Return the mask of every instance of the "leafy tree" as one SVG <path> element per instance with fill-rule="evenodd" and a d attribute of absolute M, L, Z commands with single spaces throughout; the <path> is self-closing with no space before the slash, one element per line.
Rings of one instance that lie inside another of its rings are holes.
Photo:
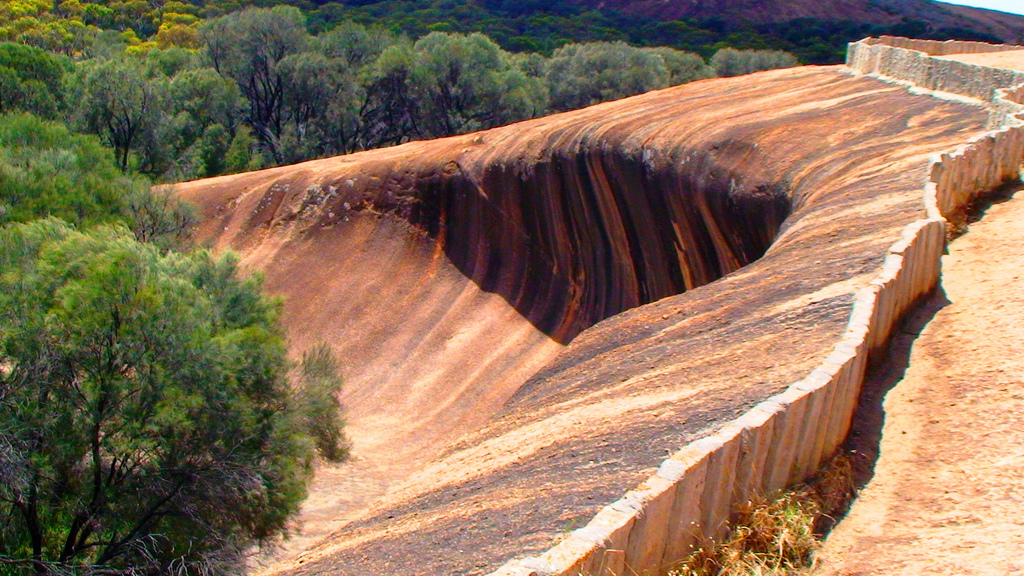
<path fill-rule="evenodd" d="M 421 127 L 417 94 L 421 72 L 417 65 L 416 53 L 411 46 L 398 44 L 386 48 L 366 75 L 364 87 L 364 102 L 361 107 L 361 147 L 370 148 L 398 144 L 412 138 L 423 138 L 426 133 Z"/>
<path fill-rule="evenodd" d="M 501 111 L 501 99 L 504 89 L 500 74 L 507 65 L 502 61 L 500 48 L 484 35 L 478 33 L 467 36 L 435 32 L 418 40 L 415 45 L 423 82 L 421 88 L 424 98 L 422 111 L 428 133 L 433 136 L 448 136 L 495 125 Z"/>
<path fill-rule="evenodd" d="M 234 256 L 216 259 L 203 250 L 184 255 L 137 242 L 127 228 L 104 226 L 84 234 L 55 219 L 0 228 L 0 547 L 4 564 L 43 574 L 70 571 L 82 573 L 186 574 L 239 573 L 242 551 L 282 532 L 305 495 L 315 437 L 328 456 L 337 457 L 342 446 L 333 420 L 322 411 L 300 414 L 297 408 L 335 409 L 331 361 L 319 355 L 306 362 L 304 386 L 295 393 L 287 382 L 284 342 L 277 324 L 278 306 L 260 295 L 258 279 L 239 280 Z M 323 425 L 328 429 L 311 437 L 312 428 Z"/>
<path fill-rule="evenodd" d="M 250 170 L 257 170 L 263 167 L 264 157 L 259 153 L 257 140 L 247 126 L 242 125 L 238 127 L 224 155 L 224 173 L 235 173 Z"/>
<path fill-rule="evenodd" d="M 468 35 L 440 33 L 432 33 L 417 41 L 415 47 L 425 80 L 424 119 L 432 136 L 447 136 L 501 125 L 535 116 L 539 109 L 546 108 L 546 91 L 540 80 L 517 67 L 517 61 L 486 36 L 476 33 Z"/>
<path fill-rule="evenodd" d="M 644 48 L 645 52 L 656 54 L 662 58 L 669 75 L 668 85 L 673 86 L 703 79 L 715 77 L 715 70 L 706 63 L 698 54 L 677 50 L 668 47 Z"/>
<path fill-rule="evenodd" d="M 516 68 L 531 78 L 546 79 L 549 66 L 549 60 L 542 55 L 534 52 L 529 53 L 518 53 L 510 55 L 514 66 Z"/>
<path fill-rule="evenodd" d="M 300 89 L 291 88 L 289 99 L 293 107 L 292 117 L 296 122 L 295 133 L 300 134 L 310 128 L 317 132 L 321 142 L 319 154 L 346 153 L 373 146 L 370 134 L 378 132 L 373 120 L 382 111 L 378 108 L 388 90 L 380 90 L 387 82 L 377 83 L 380 79 L 377 63 L 384 51 L 391 47 L 409 50 L 412 42 L 385 29 L 369 28 L 355 22 L 345 21 L 331 30 L 316 37 L 312 51 L 327 59 L 305 58 L 305 66 L 295 66 L 300 60 L 295 59 L 288 68 L 291 73 L 291 82 L 299 84 L 321 84 L 304 90 L 313 97 L 322 99 L 326 96 L 330 103 L 320 108 L 320 113 L 311 116 L 295 109 L 293 105 L 308 99 L 303 97 Z M 318 82 L 311 74 L 314 70 L 314 63 L 325 71 L 326 82 Z M 300 125 L 305 125 L 306 130 L 300 130 Z M 410 114 L 414 107 L 410 101 Z"/>
<path fill-rule="evenodd" d="M 343 21 L 329 31 L 323 33 L 316 37 L 316 43 L 320 52 L 329 57 L 336 58 L 341 58 L 354 70 L 361 70 L 371 65 L 387 47 L 404 41 L 387 29 L 369 28 L 358 23 L 350 21 Z"/>
<path fill-rule="evenodd" d="M 78 224 L 91 224 L 121 219 L 127 220 L 123 200 L 125 194 L 139 193 L 149 187 L 143 180 L 124 175 L 117 167 L 112 154 L 96 137 L 74 134 L 61 124 L 43 120 L 28 114 L 0 115 L 0 223 L 8 221 L 24 221 L 49 216 L 59 217 Z"/>
<path fill-rule="evenodd" d="M 288 123 L 281 139 L 281 153 L 285 161 L 297 161 L 312 157 L 351 152 L 355 147 L 358 130 L 357 85 L 347 61 L 340 58 L 332 58 L 316 52 L 305 52 L 287 57 L 281 61 L 280 66 L 285 88 L 284 107 Z"/>
<path fill-rule="evenodd" d="M 247 120 L 257 136 L 278 163 L 284 159 L 279 143 L 287 119 L 285 113 L 285 78 L 279 65 L 286 57 L 305 51 L 310 40 L 304 26 L 304 16 L 298 9 L 286 6 L 277 6 L 270 9 L 251 8 L 205 22 L 199 30 L 214 68 L 222 75 L 235 81 L 248 102 Z"/>
<path fill-rule="evenodd" d="M 158 128 L 164 117 L 167 97 L 167 83 L 147 78 L 141 65 L 131 58 L 124 57 L 116 59 L 93 61 L 81 64 L 72 81 L 72 98 L 77 104 L 73 123 L 83 131 L 99 135 L 114 150 L 118 166 L 124 171 L 128 171 L 131 152 L 139 147 L 147 138 L 152 141 L 151 133 Z"/>
<path fill-rule="evenodd" d="M 154 39 L 160 48 L 176 47 L 194 49 L 201 47 L 201 40 L 197 28 L 200 21 L 197 16 L 190 14 L 184 14 L 173 12 L 166 5 L 162 11 L 161 21 Z M 187 9 L 194 9 L 194 6 L 186 7 L 179 2 L 168 2 L 168 4 L 174 4 Z"/>
<path fill-rule="evenodd" d="M 505 87 L 501 105 L 504 111 L 498 118 L 501 124 L 542 116 L 550 112 L 550 91 L 545 74 L 547 67 L 547 60 L 537 54 L 521 55 L 504 53 L 503 58 L 508 61 L 508 70 L 503 73 L 503 83 Z"/>
<path fill-rule="evenodd" d="M 135 35 L 134 31 L 129 29 L 123 32 L 112 30 L 102 30 L 93 37 L 90 42 L 79 55 L 81 60 L 86 60 L 95 58 L 106 59 L 116 58 L 124 55 L 128 47 L 140 44 L 141 40 Z"/>
<path fill-rule="evenodd" d="M 134 169 L 161 181 L 176 181 L 218 174 L 222 166 L 222 158 L 231 140 L 230 132 L 241 115 L 243 101 L 237 84 L 229 78 L 225 78 L 211 68 L 197 68 L 197 61 L 193 54 L 179 48 L 151 50 L 144 58 L 123 55 L 110 59 L 95 59 L 81 64 L 69 83 L 72 94 L 83 103 L 74 112 L 72 119 L 79 130 L 99 135 L 115 149 L 119 166 L 124 170 Z"/>
<path fill-rule="evenodd" d="M 51 118 L 56 116 L 58 108 L 62 102 L 62 89 L 61 80 L 68 67 L 66 60 L 38 48 L 12 43 L 1 43 L 0 48 L 0 113 L 20 110 Z"/>
<path fill-rule="evenodd" d="M 0 3 L 0 41 L 25 44 L 66 55 L 70 55 L 83 49 L 99 31 L 97 27 L 82 21 L 83 13 L 71 14 L 67 18 L 53 11 L 56 3 L 39 0 L 8 0 Z"/>
<path fill-rule="evenodd" d="M 667 86 L 669 81 L 669 73 L 663 58 L 656 54 L 619 42 L 597 42 L 586 44 L 570 44 L 556 50 L 552 57 L 548 71 L 548 81 L 551 88 L 551 105 L 556 110 L 568 110 L 642 93 Z"/>
<path fill-rule="evenodd" d="M 786 52 L 773 50 L 737 50 L 730 48 L 723 48 L 716 52 L 711 61 L 711 65 L 719 76 L 726 77 L 742 75 L 759 71 L 797 66 L 798 62 L 795 56 Z"/>
<path fill-rule="evenodd" d="M 168 147 L 166 164 L 160 167 L 163 181 L 176 181 L 220 174 L 224 169 L 224 157 L 231 140 L 231 129 L 237 126 L 245 103 L 234 80 L 220 76 L 213 68 L 193 68 L 181 70 L 168 79 L 168 111 L 167 129 L 162 130 L 157 144 Z"/>
<path fill-rule="evenodd" d="M 25 114 L 0 116 L 0 224 L 13 221 L 22 222 L 53 216 L 81 225 L 90 225 L 106 222 L 121 222 L 130 227 L 138 239 L 166 248 L 179 247 L 188 239 L 195 221 L 194 210 L 176 199 L 165 190 L 152 191 L 144 178 L 123 174 L 116 165 L 112 153 L 94 136 L 73 134 L 64 125 Z"/>
<path fill-rule="evenodd" d="M 200 67 L 197 55 L 194 51 L 176 47 L 162 49 L 158 48 L 147 51 L 144 56 L 144 69 L 147 77 L 160 76 L 171 78 L 180 73 Z"/>
<path fill-rule="evenodd" d="M 239 108 L 244 105 L 238 86 L 233 80 L 222 77 L 213 68 L 197 68 L 184 70 L 169 77 L 168 91 L 173 111 L 186 114 L 192 119 L 192 135 L 212 124 L 232 125 L 238 118 Z"/>
<path fill-rule="evenodd" d="M 330 461 L 337 462 L 345 460 L 348 456 L 349 447 L 343 432 L 344 420 L 343 409 L 337 396 L 342 386 L 339 363 L 329 346 L 325 344 L 319 344 L 304 353 L 302 360 L 297 368 L 295 402 L 304 429 L 313 439 L 321 456 Z"/>
<path fill-rule="evenodd" d="M 191 238 L 192 227 L 200 220 L 194 206 L 182 203 L 174 197 L 170 188 L 161 188 L 156 190 L 137 189 L 126 195 L 124 199 L 125 209 L 130 219 L 132 231 L 136 239 L 166 249 L 183 249 Z"/>

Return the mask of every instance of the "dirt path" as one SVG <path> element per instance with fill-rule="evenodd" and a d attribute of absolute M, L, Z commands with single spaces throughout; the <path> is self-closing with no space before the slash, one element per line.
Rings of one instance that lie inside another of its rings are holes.
<path fill-rule="evenodd" d="M 907 328 L 921 333 L 913 342 L 906 371 L 885 398 L 880 454 L 873 476 L 848 515 L 833 532 L 819 555 L 819 568 L 814 574 L 847 576 L 875 574 L 1024 574 L 1024 278 L 1024 191 L 1017 191 L 1009 200 L 990 206 L 982 220 L 971 225 L 968 233 L 952 242 L 943 261 L 943 291 L 925 307 Z"/>

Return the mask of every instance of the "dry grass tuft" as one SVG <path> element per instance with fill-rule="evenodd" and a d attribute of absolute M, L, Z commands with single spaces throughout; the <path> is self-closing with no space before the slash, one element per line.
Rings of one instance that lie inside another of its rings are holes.
<path fill-rule="evenodd" d="M 813 529 L 819 510 L 813 499 L 804 491 L 789 491 L 770 499 L 759 498 L 745 502 L 737 511 L 737 520 L 727 540 L 722 545 L 701 547 L 679 570 L 673 572 L 673 576 L 736 576 L 782 574 L 791 574 L 809 565 L 811 556 L 819 544 Z"/>
<path fill-rule="evenodd" d="M 841 453 L 832 459 L 816 476 L 806 483 L 767 498 L 761 497 L 745 501 L 735 511 L 731 532 L 725 542 L 716 545 L 712 542 L 700 548 L 680 567 L 671 573 L 672 576 L 756 576 L 805 574 L 813 564 L 813 554 L 820 545 L 820 536 L 833 526 L 838 516 L 845 511 L 855 494 L 852 463 L 847 455 Z"/>

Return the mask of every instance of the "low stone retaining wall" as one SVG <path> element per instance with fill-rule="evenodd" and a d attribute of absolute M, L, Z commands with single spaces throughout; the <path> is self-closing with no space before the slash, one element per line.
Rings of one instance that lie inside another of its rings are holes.
<path fill-rule="evenodd" d="M 930 55 L 939 56 L 955 54 L 984 53 L 1020 50 L 1023 46 L 1004 44 L 991 44 L 982 42 L 950 40 L 945 41 L 925 40 L 883 35 L 877 38 L 868 38 L 855 43 L 870 46 L 881 45 L 922 52 Z"/>
<path fill-rule="evenodd" d="M 1024 85 L 1023 85 L 1014 89 L 1003 90 L 1000 96 L 1001 99 L 1012 103 L 1024 106 Z"/>
<path fill-rule="evenodd" d="M 540 556 L 510 561 L 491 576 L 622 576 L 626 574 L 661 574 L 690 554 L 697 544 L 725 536 L 734 505 L 754 495 L 771 492 L 805 479 L 835 452 L 848 434 L 869 358 L 883 349 L 898 321 L 937 286 L 946 234 L 946 219 L 963 210 L 977 195 L 1017 176 L 1024 156 L 1024 123 L 1014 116 L 1022 111 L 1020 105 L 1008 111 L 1004 127 L 980 136 L 956 150 L 932 159 L 931 177 L 922 190 L 927 218 L 908 224 L 889 250 L 878 276 L 858 292 L 846 332 L 825 361 L 803 379 L 761 403 L 714 434 L 693 442 L 664 461 L 657 472 L 621 499 L 603 508 L 585 527 L 569 533 L 563 541 Z M 1006 106 L 1019 101 L 1024 89 L 996 90 L 1024 83 L 1024 75 L 931 58 L 919 49 L 923 44 L 933 53 L 954 53 L 946 50 L 995 51 L 1005 48 L 959 42 L 945 43 L 890 39 L 873 39 L 850 45 L 851 68 L 866 73 L 894 72 L 894 77 L 933 90 L 944 90 L 992 101 L 1000 97 Z"/>
<path fill-rule="evenodd" d="M 908 82 L 920 88 L 966 96 L 990 102 L 996 98 L 997 90 L 1024 84 L 1024 72 L 987 67 L 961 62 L 930 57 L 936 54 L 947 54 L 956 53 L 946 51 L 945 43 L 888 37 L 851 43 L 848 48 L 847 67 L 864 74 L 876 74 Z M 974 53 L 1024 49 L 1024 47 L 1004 45 L 998 46 L 964 42 L 956 42 L 950 44 L 963 45 Z M 984 45 L 993 49 L 983 50 Z"/>
<path fill-rule="evenodd" d="M 1018 125 L 989 133 L 950 153 L 945 154 L 933 162 L 930 181 L 926 186 L 926 194 L 934 200 L 938 214 L 947 219 L 952 219 L 973 201 L 977 194 L 991 190 L 1019 175 L 1021 160 L 1024 156 L 1024 128 Z"/>

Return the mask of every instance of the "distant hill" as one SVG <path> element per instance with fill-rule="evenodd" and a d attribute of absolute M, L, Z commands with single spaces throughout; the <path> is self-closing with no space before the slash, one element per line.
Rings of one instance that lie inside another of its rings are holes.
<path fill-rule="evenodd" d="M 1009 43 L 1024 43 L 1024 17 L 995 11 L 953 5 L 927 0 L 570 0 L 574 5 L 601 10 L 614 10 L 629 14 L 667 21 L 686 19 L 701 20 L 721 20 L 730 24 L 744 23 L 758 25 L 808 18 L 836 21 L 846 20 L 862 24 L 881 26 L 893 26 L 907 23 L 922 22 L 927 25 L 930 35 L 943 35 L 960 38 L 970 36 L 987 37 Z"/>

